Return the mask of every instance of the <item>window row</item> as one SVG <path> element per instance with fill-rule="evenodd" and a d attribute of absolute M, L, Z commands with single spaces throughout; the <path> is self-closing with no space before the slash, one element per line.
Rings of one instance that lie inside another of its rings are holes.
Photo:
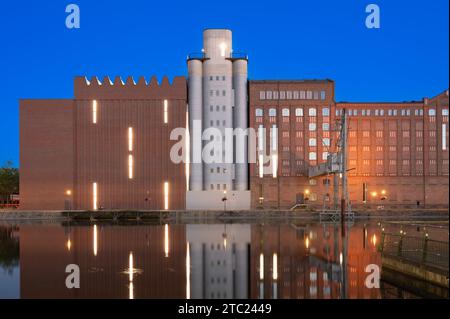
<path fill-rule="evenodd" d="M 326 93 L 324 90 L 320 91 L 305 90 L 297 91 L 276 91 L 269 90 L 265 91 L 260 91 L 259 94 L 260 100 L 326 100 Z"/>
<path fill-rule="evenodd" d="M 224 113 L 226 111 L 226 107 L 224 104 L 221 108 L 219 105 L 216 105 L 215 109 L 214 106 L 212 105 L 210 105 L 210 111 L 213 112 L 214 110 L 214 108 L 218 113 L 221 109 Z"/>
<path fill-rule="evenodd" d="M 210 81 L 214 81 L 214 79 L 217 81 L 221 81 L 219 80 L 225 81 L 226 79 L 226 77 L 224 76 L 209 76 L 209 79 Z"/>
<path fill-rule="evenodd" d="M 255 116 L 260 117 L 264 116 L 264 109 L 260 108 L 256 108 L 255 111 Z M 304 116 L 304 112 L 303 108 L 296 108 L 295 111 L 295 116 L 300 117 Z M 277 116 L 277 109 L 275 108 L 269 108 L 268 111 L 268 115 L 271 117 Z M 317 116 L 317 108 L 309 108 L 308 111 L 308 115 L 311 116 Z M 288 108 L 282 108 L 282 116 L 285 117 L 289 117 L 290 115 L 290 109 Z M 322 111 L 322 116 L 329 116 L 330 114 L 330 110 L 328 107 L 324 107 L 321 111 Z"/>
<path fill-rule="evenodd" d="M 212 97 L 215 95 L 216 96 L 220 96 L 220 90 L 210 90 L 209 92 L 209 96 Z M 222 90 L 222 96 L 226 96 L 226 90 Z"/>
<path fill-rule="evenodd" d="M 411 116 L 413 111 L 415 116 L 423 116 L 423 109 L 413 109 L 415 110 L 407 109 L 390 109 L 386 110 L 382 109 L 365 109 L 361 110 L 355 109 L 347 109 L 347 116 L 359 116 L 357 115 L 366 116 L 384 116 L 385 114 L 388 116 L 395 116 L 399 115 L 404 116 Z M 432 117 L 436 116 L 436 109 L 428 109 L 428 116 Z M 442 109 L 442 116 L 448 116 L 448 109 Z M 336 110 L 336 116 L 339 116 L 343 114 L 343 110 Z"/>

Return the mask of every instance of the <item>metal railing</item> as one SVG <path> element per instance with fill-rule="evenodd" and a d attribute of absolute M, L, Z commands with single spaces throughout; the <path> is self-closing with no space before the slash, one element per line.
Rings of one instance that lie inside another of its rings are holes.
<path fill-rule="evenodd" d="M 448 272 L 449 266 L 449 244 L 448 242 L 429 239 L 427 233 L 423 237 L 407 236 L 405 231 L 401 230 L 400 233 L 390 233 L 382 232 L 381 241 L 379 248 L 382 254 L 401 258 L 401 259 L 419 264 L 422 266 L 429 266 L 438 268 Z"/>

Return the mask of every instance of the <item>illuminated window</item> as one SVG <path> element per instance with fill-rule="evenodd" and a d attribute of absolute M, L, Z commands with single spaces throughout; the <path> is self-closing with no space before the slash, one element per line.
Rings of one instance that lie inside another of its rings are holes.
<path fill-rule="evenodd" d="M 133 150 L 133 129 L 134 128 L 130 127 L 128 129 L 128 150 L 131 151 Z"/>
<path fill-rule="evenodd" d="M 296 108 L 295 111 L 295 116 L 299 117 L 303 116 L 303 109 L 301 108 Z"/>
<path fill-rule="evenodd" d="M 97 184 L 95 181 L 92 185 L 93 189 L 93 198 L 92 196 L 93 204 L 93 210 L 97 210 L 98 208 L 98 189 Z"/>
<path fill-rule="evenodd" d="M 164 100 L 164 123 L 167 124 L 168 122 L 168 101 L 166 100 Z"/>
<path fill-rule="evenodd" d="M 128 157 L 128 175 L 129 179 L 132 179 L 133 177 L 133 157 L 134 156 L 130 155 Z"/>
<path fill-rule="evenodd" d="M 446 124 L 442 124 L 442 150 L 446 150 L 447 148 L 447 141 L 446 141 L 447 139 Z"/>
<path fill-rule="evenodd" d="M 92 123 L 95 124 L 97 123 L 97 101 L 95 100 L 93 100 L 92 105 Z"/>
<path fill-rule="evenodd" d="M 266 96 L 265 91 L 260 91 L 260 100 L 265 100 Z"/>
<path fill-rule="evenodd" d="M 164 209 L 167 210 L 169 209 L 169 184 L 170 183 L 166 182 L 164 184 Z"/>
<path fill-rule="evenodd" d="M 259 177 L 262 178 L 263 176 L 263 164 L 264 158 L 262 154 L 260 154 L 259 157 Z"/>
<path fill-rule="evenodd" d="M 276 178 L 277 177 L 278 163 L 278 156 L 277 154 L 273 154 L 272 157 L 272 167 L 273 173 L 272 171 L 273 178 Z"/>

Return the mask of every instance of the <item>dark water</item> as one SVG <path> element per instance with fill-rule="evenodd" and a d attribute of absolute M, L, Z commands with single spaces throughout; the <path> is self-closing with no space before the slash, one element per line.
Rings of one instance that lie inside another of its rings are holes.
<path fill-rule="evenodd" d="M 350 223 L 342 231 L 340 223 L 306 223 L 292 221 L 280 223 L 257 222 L 249 224 L 177 224 L 159 225 L 139 224 L 127 225 L 99 223 L 82 225 L 70 224 L 0 224 L 0 298 L 250 298 L 334 299 L 343 298 L 411 298 L 430 297 L 415 291 L 410 291 L 401 283 L 412 279 L 401 279 L 399 283 L 384 280 L 381 255 L 377 248 L 380 242 L 382 228 L 399 229 L 399 225 L 394 224 L 366 223 Z M 80 288 L 68 289 L 66 285 L 66 267 L 73 264 L 80 268 Z M 370 272 L 366 272 L 368 264 L 381 269 L 381 282 L 379 287 L 368 287 L 366 281 Z M 448 237 L 448 223 L 442 228 L 438 227 L 427 230 L 434 236 Z M 413 225 L 408 230 L 419 233 L 422 229 Z"/>

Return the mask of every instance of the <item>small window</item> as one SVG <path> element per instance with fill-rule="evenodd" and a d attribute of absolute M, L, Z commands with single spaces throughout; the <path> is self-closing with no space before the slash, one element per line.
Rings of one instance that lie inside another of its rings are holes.
<path fill-rule="evenodd" d="M 309 160 L 317 160 L 317 156 L 316 152 L 309 152 Z"/>
<path fill-rule="evenodd" d="M 258 117 L 264 116 L 263 115 L 263 109 L 259 108 L 258 107 L 255 111 L 255 115 Z"/>
<path fill-rule="evenodd" d="M 269 111 L 269 115 L 270 117 L 274 117 L 276 116 L 276 112 L 277 113 L 275 108 L 270 108 Z"/>
<path fill-rule="evenodd" d="M 327 147 L 331 146 L 330 145 L 330 139 L 328 138 L 324 138 L 323 141 L 323 145 Z"/>
<path fill-rule="evenodd" d="M 266 95 L 265 91 L 261 91 L 259 92 L 260 94 L 260 100 L 265 100 L 266 99 Z"/>
<path fill-rule="evenodd" d="M 447 109 L 442 109 L 442 116 L 448 116 L 449 114 L 449 110 Z"/>
<path fill-rule="evenodd" d="M 287 108 L 283 108 L 282 111 L 282 116 L 285 117 L 289 117 L 290 113 L 290 110 Z"/>
<path fill-rule="evenodd" d="M 309 146 L 317 146 L 317 143 L 316 138 L 310 138 L 309 141 Z"/>
<path fill-rule="evenodd" d="M 428 114 L 430 116 L 435 116 L 436 114 L 436 110 L 434 109 L 429 109 Z"/>
<path fill-rule="evenodd" d="M 316 128 L 316 123 L 309 123 L 309 131 L 315 131 L 317 127 Z"/>
<path fill-rule="evenodd" d="M 328 123 L 324 123 L 322 124 L 323 128 L 322 126 L 323 131 L 329 131 L 330 127 L 330 124 Z"/>
<path fill-rule="evenodd" d="M 315 116 L 317 115 L 317 111 L 316 108 L 309 108 L 309 116 Z"/>
<path fill-rule="evenodd" d="M 321 91 L 320 94 L 320 96 L 321 100 L 325 100 L 326 99 L 326 95 L 325 91 Z"/>
<path fill-rule="evenodd" d="M 329 108 L 323 108 L 322 111 L 322 115 L 324 116 L 328 116 L 330 115 L 330 111 Z"/>
<path fill-rule="evenodd" d="M 299 117 L 303 116 L 303 109 L 301 108 L 296 108 L 295 111 L 295 116 Z"/>

